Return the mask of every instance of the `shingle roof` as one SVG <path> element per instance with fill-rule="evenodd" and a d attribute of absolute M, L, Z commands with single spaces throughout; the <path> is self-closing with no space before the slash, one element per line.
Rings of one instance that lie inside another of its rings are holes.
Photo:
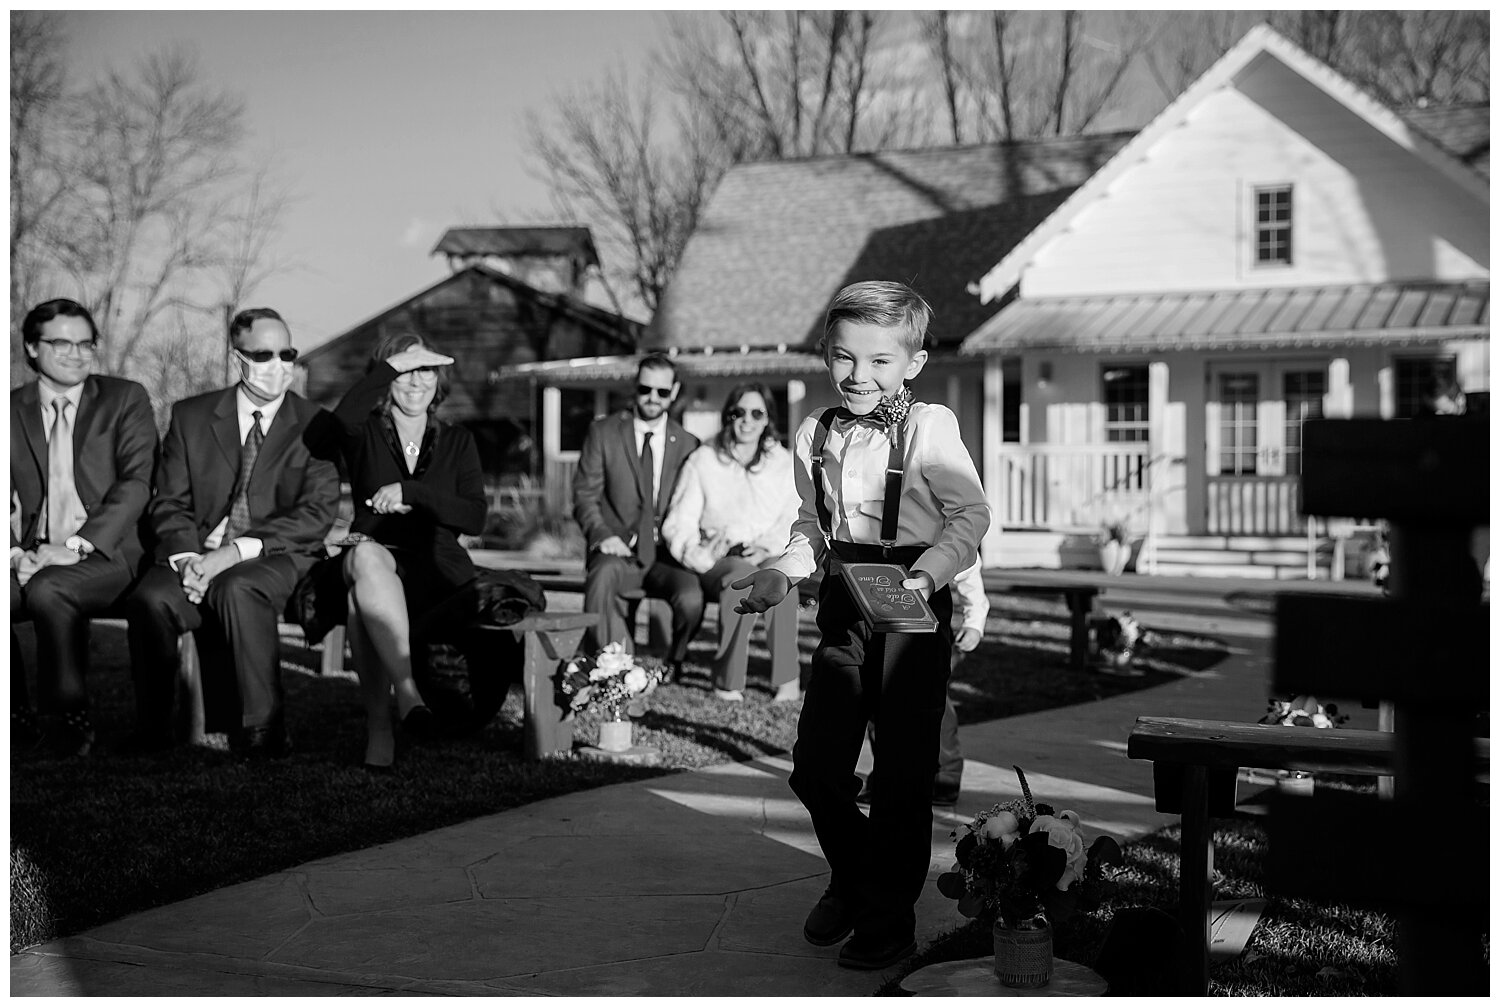
<path fill-rule="evenodd" d="M 589 228 L 566 226 L 495 226 L 491 227 L 460 227 L 447 229 L 430 254 L 469 255 L 565 255 L 577 252 L 587 265 L 597 265 L 599 261 Z"/>
<path fill-rule="evenodd" d="M 1303 348 L 1326 345 L 1389 345 L 1488 334 L 1488 282 L 1448 283 L 1394 283 L 1110 295 L 1093 297 L 1016 299 L 964 342 L 963 352 L 976 354 L 1036 349 L 1069 350 L 1088 352 L 1242 348 Z"/>
<path fill-rule="evenodd" d="M 1038 141 L 834 156 L 737 165 L 725 175 L 705 210 L 645 339 L 651 347 L 809 347 L 816 342 L 827 301 L 842 285 L 862 279 L 898 279 L 912 284 L 934 307 L 933 336 L 938 345 L 954 346 L 998 309 L 982 303 L 967 289 L 1133 135 L 1126 132 Z"/>
<path fill-rule="evenodd" d="M 1488 178 L 1490 130 L 1488 103 L 1468 103 L 1466 104 L 1438 105 L 1421 108 L 1413 106 L 1396 109 L 1397 114 L 1439 146 Z"/>

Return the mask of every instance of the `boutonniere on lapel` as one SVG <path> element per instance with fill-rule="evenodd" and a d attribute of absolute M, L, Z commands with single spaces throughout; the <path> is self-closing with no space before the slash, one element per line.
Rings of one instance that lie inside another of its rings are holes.
<path fill-rule="evenodd" d="M 883 397 L 868 416 L 876 421 L 884 425 L 889 433 L 893 433 L 903 425 L 908 415 L 914 399 L 909 387 L 903 384 L 895 394 Z"/>

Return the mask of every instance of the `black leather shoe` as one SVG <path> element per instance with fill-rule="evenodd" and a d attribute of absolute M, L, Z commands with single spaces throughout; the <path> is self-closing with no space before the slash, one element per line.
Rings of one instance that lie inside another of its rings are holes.
<path fill-rule="evenodd" d="M 284 727 L 277 725 L 264 725 L 243 729 L 239 746 L 240 754 L 249 759 L 279 759 L 289 754 L 291 747 L 290 739 Z"/>
<path fill-rule="evenodd" d="M 840 949 L 838 963 L 841 967 L 864 970 L 877 970 L 889 968 L 916 951 L 916 941 L 910 936 L 879 938 L 868 938 L 857 934 Z"/>
<path fill-rule="evenodd" d="M 931 804 L 937 807 L 951 807 L 955 806 L 960 795 L 960 786 L 937 783 L 934 788 Z"/>
<path fill-rule="evenodd" d="M 412 708 L 402 719 L 401 724 L 403 731 L 420 741 L 431 741 L 437 739 L 440 734 L 440 726 L 436 716 L 429 707 L 421 704 Z"/>
<path fill-rule="evenodd" d="M 846 938 L 853 931 L 854 917 L 853 909 L 843 900 L 834 894 L 831 885 L 811 911 L 804 925 L 804 938 L 815 946 L 830 946 Z"/>
<path fill-rule="evenodd" d="M 85 757 L 90 754 L 95 740 L 95 733 L 87 713 L 81 710 L 75 710 L 59 715 L 47 730 L 45 740 L 47 746 L 52 752 L 60 757 Z"/>

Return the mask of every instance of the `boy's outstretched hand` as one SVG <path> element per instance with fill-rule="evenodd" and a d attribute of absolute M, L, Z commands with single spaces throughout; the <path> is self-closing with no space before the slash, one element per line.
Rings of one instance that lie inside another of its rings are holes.
<path fill-rule="evenodd" d="M 786 575 L 776 570 L 758 570 L 752 574 L 732 583 L 730 587 L 734 589 L 750 588 L 750 593 L 736 605 L 735 611 L 740 614 L 751 614 L 764 612 L 781 602 L 791 590 L 791 584 Z"/>

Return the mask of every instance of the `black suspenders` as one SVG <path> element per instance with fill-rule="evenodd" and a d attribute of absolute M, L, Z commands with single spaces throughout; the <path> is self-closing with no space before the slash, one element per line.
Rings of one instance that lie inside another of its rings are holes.
<path fill-rule="evenodd" d="M 886 471 L 886 487 L 880 533 L 880 545 L 887 550 L 896 545 L 900 505 L 904 474 L 904 446 L 905 422 L 893 431 Z M 829 430 L 838 412 L 837 408 L 826 408 L 819 418 L 811 447 L 812 473 L 816 506 L 820 526 L 826 539 L 832 542 L 832 518 L 825 497 L 823 477 L 823 454 Z"/>

